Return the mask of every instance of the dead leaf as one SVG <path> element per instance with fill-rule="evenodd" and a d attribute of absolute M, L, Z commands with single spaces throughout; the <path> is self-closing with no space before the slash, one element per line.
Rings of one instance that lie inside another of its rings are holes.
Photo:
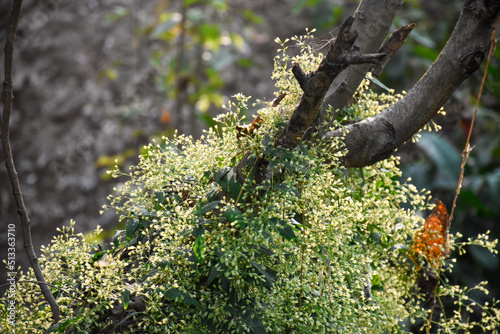
<path fill-rule="evenodd" d="M 448 213 L 445 205 L 441 201 L 436 200 L 437 204 L 436 206 L 430 215 L 426 220 L 422 228 L 416 232 L 411 249 L 411 256 L 420 271 L 421 261 L 422 257 L 425 262 L 429 263 L 432 268 L 438 269 L 443 258 L 445 258 L 449 255 L 448 232 L 449 228 L 448 223 Z"/>

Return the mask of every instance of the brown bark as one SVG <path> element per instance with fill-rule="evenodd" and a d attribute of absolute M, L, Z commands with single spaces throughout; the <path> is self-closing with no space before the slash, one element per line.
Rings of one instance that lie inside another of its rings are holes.
<path fill-rule="evenodd" d="M 334 79 L 346 68 L 350 65 L 365 64 L 372 64 L 380 61 L 386 54 L 360 54 L 353 50 L 353 45 L 357 38 L 358 34 L 356 31 L 351 29 L 355 19 L 351 17 L 344 22 L 336 39 L 330 46 L 329 51 L 315 72 L 309 73 L 304 73 L 299 64 L 295 63 L 292 68 L 293 73 L 304 93 L 298 106 L 295 110 L 275 145 L 285 148 L 294 148 L 301 141 L 305 131 L 309 128 L 317 116 L 326 93 L 330 87 Z"/>
<path fill-rule="evenodd" d="M 403 0 L 363 0 L 359 5 L 354 15 L 355 20 L 352 29 L 358 32 L 358 37 L 355 44 L 361 54 L 378 52 L 389 31 L 397 11 L 401 6 Z M 311 134 L 318 131 L 323 132 L 319 125 L 323 123 L 326 110 L 331 106 L 334 110 L 341 109 L 346 106 L 370 68 L 370 63 L 365 65 L 351 66 L 338 75 L 333 82 L 322 104 L 320 112 L 318 116 L 311 127 L 307 132 L 305 138 L 309 138 Z"/>

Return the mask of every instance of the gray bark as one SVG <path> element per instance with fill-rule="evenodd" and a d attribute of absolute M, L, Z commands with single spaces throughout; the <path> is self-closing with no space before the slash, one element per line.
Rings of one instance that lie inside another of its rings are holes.
<path fill-rule="evenodd" d="M 326 133 L 327 138 L 336 137 L 345 135 L 345 143 L 348 151 L 344 164 L 351 167 L 360 167 L 370 165 L 388 157 L 401 145 L 421 129 L 439 110 L 463 80 L 470 76 L 480 65 L 488 51 L 491 39 L 500 10 L 500 0 L 467 0 L 464 5 L 460 17 L 450 38 L 438 58 L 420 80 L 408 93 L 405 97 L 378 115 L 340 129 Z"/>
<path fill-rule="evenodd" d="M 386 54 L 360 54 L 353 50 L 353 45 L 358 35 L 356 31 L 351 29 L 355 18 L 349 17 L 341 27 L 341 30 L 334 43 L 331 44 L 329 51 L 315 72 L 308 73 L 304 73 L 299 64 L 294 64 L 292 70 L 293 73 L 304 93 L 298 106 L 295 110 L 275 145 L 287 148 L 293 148 L 299 144 L 305 132 L 311 125 L 317 116 L 325 96 L 334 79 L 346 68 L 350 65 L 367 64 L 371 64 L 382 61 Z"/>
<path fill-rule="evenodd" d="M 403 0 L 364 0 L 359 5 L 354 15 L 355 20 L 352 29 L 358 33 L 358 37 L 355 44 L 361 54 L 372 53 L 378 52 L 383 42 L 387 35 L 398 10 L 401 6 Z M 328 106 L 332 106 L 333 110 L 340 109 L 346 106 L 370 68 L 370 64 L 355 66 L 351 66 L 338 75 L 332 84 L 322 104 L 319 115 L 305 136 L 307 138 L 315 131 L 321 131 L 320 124 L 322 124 Z"/>

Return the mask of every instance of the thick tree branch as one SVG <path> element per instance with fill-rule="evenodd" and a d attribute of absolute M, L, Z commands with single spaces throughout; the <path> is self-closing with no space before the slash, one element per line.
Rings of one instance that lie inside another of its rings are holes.
<path fill-rule="evenodd" d="M 355 44 L 361 54 L 368 54 L 378 52 L 391 26 L 397 11 L 401 6 L 403 0 L 362 0 L 354 15 L 355 20 L 352 27 L 358 34 Z M 371 64 L 363 64 L 365 65 L 353 66 L 348 68 L 335 78 L 323 102 L 318 116 L 305 136 L 307 138 L 316 131 L 324 131 L 320 127 L 324 120 L 325 114 L 331 104 L 333 110 L 340 110 L 346 106 L 370 68 Z"/>
<path fill-rule="evenodd" d="M 342 71 L 350 65 L 359 64 L 372 64 L 381 60 L 386 55 L 382 54 L 360 54 L 354 53 L 352 47 L 358 35 L 357 32 L 351 29 L 354 22 L 354 17 L 349 17 L 341 27 L 340 31 L 334 43 L 332 43 L 327 54 L 315 72 L 308 73 L 304 73 L 299 64 L 295 63 L 293 66 L 292 71 L 304 93 L 298 106 L 295 110 L 275 145 L 285 148 L 293 148 L 297 146 L 305 132 L 310 126 L 317 116 L 326 93 L 334 80 Z"/>
<path fill-rule="evenodd" d="M 345 162 L 347 166 L 359 167 L 369 165 L 386 158 L 397 148 L 423 127 L 436 114 L 460 83 L 478 69 L 489 47 L 490 39 L 500 12 L 500 0 L 467 0 L 464 5 L 460 17 L 450 38 L 438 58 L 431 67 L 405 97 L 378 115 L 338 130 L 327 133 L 327 137 L 341 136 L 346 132 L 345 143 L 348 150 Z"/>
<path fill-rule="evenodd" d="M 23 198 L 17 173 L 15 167 L 9 137 L 9 128 L 13 99 L 13 54 L 18 22 L 21 10 L 22 0 L 14 0 L 11 12 L 9 27 L 4 50 L 5 56 L 4 62 L 5 68 L 5 79 L 3 83 L 2 96 L 2 100 L 4 104 L 1 131 L 0 135 L 5 156 L 5 161 L 15 200 L 18 214 L 20 218 L 21 222 L 24 240 L 24 247 L 28 256 L 41 290 L 45 298 L 49 304 L 56 322 L 60 320 L 60 314 L 59 307 L 46 282 L 38 262 L 33 246 L 31 234 L 30 221 Z"/>

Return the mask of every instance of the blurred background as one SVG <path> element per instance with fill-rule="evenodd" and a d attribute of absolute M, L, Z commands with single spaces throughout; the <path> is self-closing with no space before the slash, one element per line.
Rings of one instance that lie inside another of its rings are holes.
<path fill-rule="evenodd" d="M 359 0 L 252 0 L 158 0 L 154 1 L 124 0 L 108 1 L 24 0 L 16 43 L 14 77 L 15 100 L 11 123 L 11 139 L 15 161 L 31 222 L 36 252 L 56 234 L 56 229 L 74 219 L 78 230 L 85 233 L 99 225 L 110 231 L 116 227 L 117 219 L 113 212 L 99 213 L 106 197 L 121 180 L 109 178 L 105 171 L 114 167 L 116 160 L 122 170 L 135 163 L 142 147 L 153 139 L 171 135 L 176 131 L 196 137 L 213 124 L 212 117 L 222 111 L 221 107 L 237 92 L 251 97 L 255 105 L 248 111 L 249 115 L 259 108 L 260 103 L 274 99 L 274 84 L 270 78 L 277 46 L 273 39 L 303 34 L 306 28 L 317 28 L 317 38 L 330 39 L 329 32 L 356 10 Z M 451 228 L 452 232 L 460 231 L 466 238 L 491 229 L 492 238 L 500 238 L 500 52 L 498 48 L 491 61 L 471 141 L 475 147 L 466 167 L 464 183 Z M 402 156 L 403 177 L 411 177 L 416 187 L 430 189 L 433 196 L 444 202 L 450 211 L 460 169 L 461 154 L 469 128 L 483 72 L 484 66 L 457 90 L 445 106 L 447 116 L 436 116 L 435 121 L 444 127 L 440 133 L 424 133 L 419 143 L 407 143 L 397 153 Z M 387 86 L 400 91 L 409 90 L 436 58 L 452 31 L 464 2 L 453 0 L 433 1 L 407 0 L 395 21 L 392 30 L 409 23 L 417 23 L 406 43 L 392 59 L 379 79 Z M 498 258 L 475 246 L 456 263 L 452 282 L 471 285 L 487 279 L 491 293 L 487 298 L 500 297 L 500 267 Z M 22 235 L 1 151 L 0 156 L 0 222 L 3 232 L 11 222 L 17 225 L 17 263 L 25 269 L 29 266 L 23 248 Z M 5 37 L 12 1 L 1 1 L 0 6 L 0 45 L 5 45 Z M 7 259 L 6 231 L 0 235 L 0 260 Z M 0 282 L 5 282 L 5 269 L 0 267 Z"/>

